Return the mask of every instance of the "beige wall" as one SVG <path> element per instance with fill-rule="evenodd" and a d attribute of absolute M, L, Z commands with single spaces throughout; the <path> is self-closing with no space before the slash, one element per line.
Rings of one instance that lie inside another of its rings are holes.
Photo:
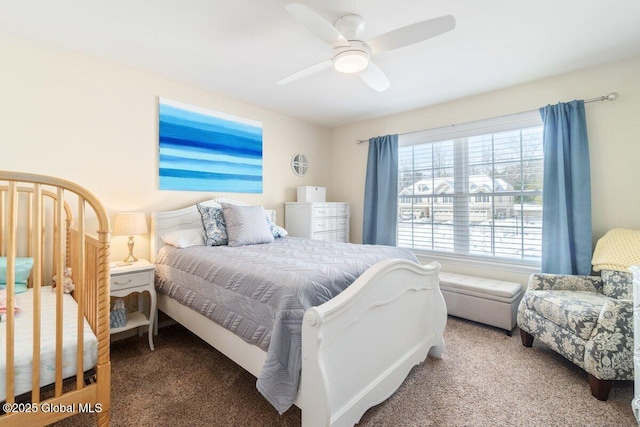
<path fill-rule="evenodd" d="M 297 185 L 329 186 L 330 182 L 329 129 L 314 125 L 209 92 L 101 60 L 59 49 L 53 46 L 0 36 L 0 83 L 0 169 L 13 170 L 57 176 L 77 182 L 92 191 L 112 213 L 118 211 L 145 211 L 178 208 L 214 196 L 223 195 L 277 210 L 279 224 L 284 222 L 284 201 L 295 201 Z M 257 195 L 162 191 L 158 190 L 157 169 L 157 97 L 164 97 L 263 122 L 263 141 L 264 193 Z M 302 178 L 293 175 L 290 166 L 290 158 L 297 151 L 307 154 L 311 165 L 308 175 Z M 112 260 L 126 256 L 126 237 L 114 237 L 112 244 Z M 148 236 L 136 237 L 136 255 L 148 258 Z"/>
<path fill-rule="evenodd" d="M 364 182 L 368 144 L 355 144 L 356 140 L 381 135 L 415 131 L 536 109 L 544 105 L 576 99 L 587 99 L 617 91 L 621 97 L 614 102 L 595 102 L 586 105 L 591 158 L 594 241 L 612 227 L 640 228 L 640 131 L 640 56 L 630 59 L 594 68 L 546 79 L 421 109 L 335 128 L 332 132 L 332 179 L 328 198 L 352 203 L 351 237 L 354 242 L 361 242 Z M 483 270 L 486 276 L 526 281 L 526 273 L 516 274 L 501 268 L 464 264 L 441 260 L 445 269 L 464 272 Z"/>
<path fill-rule="evenodd" d="M 0 169 L 18 170 L 57 176 L 80 183 L 98 196 L 110 212 L 140 210 L 145 212 L 182 207 L 197 201 L 222 194 L 190 192 L 160 191 L 157 184 L 157 97 L 164 97 L 260 121 L 264 132 L 264 193 L 259 195 L 229 193 L 224 195 L 278 210 L 278 223 L 283 223 L 283 201 L 295 201 L 295 188 L 300 185 L 319 185 L 328 187 L 328 199 L 352 203 L 351 239 L 355 242 L 361 242 L 363 195 L 367 144 L 355 145 L 356 140 L 391 133 L 402 133 L 534 109 L 549 103 L 597 96 L 614 91 L 621 93 L 618 101 L 592 103 L 587 106 L 592 165 L 594 239 L 613 227 L 640 228 L 640 174 L 637 164 L 640 159 L 640 122 L 637 118 L 640 107 L 640 57 L 425 108 L 336 128 L 331 130 L 167 79 L 47 45 L 0 35 L 0 81 L 2 85 L 0 100 Z M 524 281 L 527 275 L 498 266 L 462 264 L 440 259 L 446 270 L 482 272 L 487 276 Z M 308 155 L 312 166 L 305 178 L 294 176 L 289 167 L 290 156 L 299 151 Z M 125 237 L 114 237 L 112 248 L 113 260 L 126 255 Z M 148 256 L 148 236 L 137 238 L 136 255 Z"/>

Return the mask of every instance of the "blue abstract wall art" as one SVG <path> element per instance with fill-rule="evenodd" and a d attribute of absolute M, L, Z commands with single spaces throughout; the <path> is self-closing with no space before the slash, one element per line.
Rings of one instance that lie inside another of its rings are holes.
<path fill-rule="evenodd" d="M 222 192 L 263 193 L 262 143 L 262 123 L 255 121 L 159 97 L 159 189 L 165 190 L 213 191 Z"/>

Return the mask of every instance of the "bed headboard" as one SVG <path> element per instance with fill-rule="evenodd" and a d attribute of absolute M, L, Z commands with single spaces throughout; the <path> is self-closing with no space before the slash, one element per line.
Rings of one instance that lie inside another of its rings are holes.
<path fill-rule="evenodd" d="M 184 208 L 168 211 L 157 211 L 152 213 L 151 218 L 151 237 L 150 248 L 151 262 L 153 262 L 158 251 L 164 245 L 161 236 L 173 231 L 189 229 L 203 229 L 201 216 L 195 204 Z M 210 199 L 199 203 L 207 206 L 220 206 L 218 202 Z M 265 212 L 274 223 L 276 220 L 276 211 L 265 209 Z"/>

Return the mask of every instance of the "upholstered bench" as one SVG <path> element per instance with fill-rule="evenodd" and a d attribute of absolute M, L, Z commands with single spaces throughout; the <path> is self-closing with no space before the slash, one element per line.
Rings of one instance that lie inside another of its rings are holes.
<path fill-rule="evenodd" d="M 448 314 L 496 327 L 506 330 L 509 336 L 516 325 L 517 309 L 522 296 L 522 286 L 518 283 L 445 272 L 440 272 L 440 287 L 446 303 Z"/>

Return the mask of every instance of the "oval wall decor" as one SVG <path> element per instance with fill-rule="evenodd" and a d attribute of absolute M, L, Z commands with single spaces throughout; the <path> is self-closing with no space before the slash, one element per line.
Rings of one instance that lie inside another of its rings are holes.
<path fill-rule="evenodd" d="M 300 153 L 296 153 L 292 158 L 291 161 L 291 166 L 294 173 L 298 176 L 304 176 L 307 172 L 309 168 L 309 164 L 307 159 L 305 155 Z"/>

